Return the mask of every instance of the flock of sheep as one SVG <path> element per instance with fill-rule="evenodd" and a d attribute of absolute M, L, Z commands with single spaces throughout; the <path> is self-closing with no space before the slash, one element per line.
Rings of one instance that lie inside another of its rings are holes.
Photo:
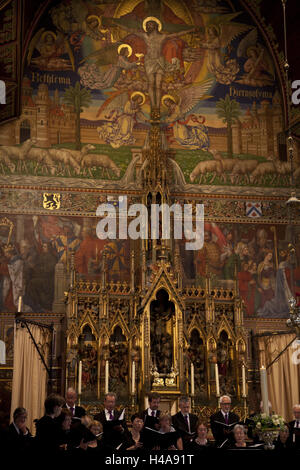
<path fill-rule="evenodd" d="M 284 162 L 277 160 L 269 160 L 264 162 L 260 162 L 256 159 L 242 160 L 234 158 L 225 159 L 217 150 L 211 149 L 210 152 L 213 156 L 213 160 L 200 161 L 193 170 L 190 175 L 190 179 L 192 183 L 197 182 L 200 184 L 207 183 L 213 183 L 218 175 L 220 181 L 232 184 L 239 184 L 243 182 L 249 184 L 265 184 L 268 180 L 269 184 L 279 183 L 282 177 L 288 185 L 290 178 L 291 168 L 289 162 Z M 300 164 L 294 170 L 294 179 L 300 178 Z"/>
<path fill-rule="evenodd" d="M 28 161 L 35 162 L 34 172 L 36 175 L 39 169 L 43 174 L 57 175 L 83 175 L 87 173 L 93 178 L 92 168 L 101 168 L 103 177 L 111 178 L 112 174 L 120 178 L 120 169 L 106 154 L 88 153 L 97 148 L 91 144 L 84 145 L 80 151 L 63 148 L 49 149 L 34 147 L 37 139 L 31 138 L 22 143 L 20 146 L 0 146 L 0 170 L 5 175 L 5 169 L 4 165 L 9 169 L 11 173 L 23 171 L 28 172 Z"/>
<path fill-rule="evenodd" d="M 96 149 L 95 145 L 89 144 L 84 145 L 80 151 L 63 148 L 55 148 L 49 149 L 34 147 L 36 140 L 32 138 L 25 141 L 19 146 L 0 146 L 0 171 L 5 175 L 5 165 L 12 174 L 16 171 L 28 173 L 28 161 L 35 162 L 34 173 L 37 174 L 38 170 L 44 174 L 57 175 L 85 175 L 94 176 L 91 170 L 101 168 L 102 176 L 110 179 L 113 175 L 120 177 L 120 168 L 105 154 L 88 153 Z M 290 177 L 290 163 L 276 160 L 269 160 L 262 163 L 255 159 L 243 160 L 233 158 L 225 158 L 216 150 L 210 149 L 213 159 L 200 161 L 190 174 L 190 181 L 201 184 L 214 182 L 217 177 L 224 183 L 237 184 L 245 183 L 250 184 L 265 184 L 268 180 L 269 184 L 280 183 L 283 177 L 288 185 Z M 300 178 L 300 164 L 294 170 L 294 180 Z"/>

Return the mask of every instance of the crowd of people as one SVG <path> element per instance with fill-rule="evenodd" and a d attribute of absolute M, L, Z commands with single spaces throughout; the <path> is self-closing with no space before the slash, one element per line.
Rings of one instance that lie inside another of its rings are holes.
<path fill-rule="evenodd" d="M 183 395 L 179 400 L 179 410 L 173 417 L 159 410 L 160 402 L 160 395 L 152 392 L 148 397 L 149 407 L 142 412 L 131 416 L 131 425 L 127 424 L 124 410 L 116 410 L 116 396 L 113 392 L 105 394 L 103 410 L 94 416 L 88 415 L 83 407 L 76 405 L 77 395 L 75 389 L 67 389 L 66 399 L 53 393 L 45 399 L 45 415 L 35 421 L 36 428 L 34 438 L 27 426 L 27 410 L 19 406 L 13 413 L 13 421 L 5 431 L 2 441 L 7 451 L 23 455 L 33 452 L 41 452 L 47 455 L 66 454 L 79 455 L 94 455 L 146 450 L 151 451 L 163 450 L 174 451 L 183 451 L 195 454 L 208 448 L 239 449 L 262 449 L 263 445 L 251 427 L 251 417 L 242 423 L 237 414 L 231 412 L 231 400 L 228 395 L 220 398 L 220 410 L 210 417 L 210 431 L 207 424 L 196 415 L 190 412 L 190 398 Z M 274 444 L 276 449 L 300 449 L 300 404 L 293 407 L 294 420 L 286 424 Z"/>

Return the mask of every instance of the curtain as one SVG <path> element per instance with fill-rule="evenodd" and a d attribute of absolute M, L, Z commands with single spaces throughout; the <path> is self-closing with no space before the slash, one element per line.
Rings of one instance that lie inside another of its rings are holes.
<path fill-rule="evenodd" d="M 267 370 L 269 400 L 272 405 L 272 409 L 275 413 L 280 415 L 287 421 L 293 420 L 293 414 L 292 409 L 294 404 L 298 404 L 300 400 L 300 342 L 294 341 L 274 364 Z M 292 340 L 296 334 L 283 334 L 263 337 L 259 338 L 259 348 L 260 368 L 263 364 L 265 367 L 272 362 L 275 358 Z"/>
<path fill-rule="evenodd" d="M 11 409 L 11 422 L 14 409 L 18 407 L 25 407 L 28 413 L 28 420 L 27 425 L 32 433 L 35 434 L 35 430 L 34 419 L 39 418 L 44 414 L 44 402 L 46 397 L 47 383 L 47 372 L 35 347 L 26 327 L 17 324 L 15 328 L 14 355 L 14 360 Z M 36 325 L 29 324 L 30 330 L 47 364 L 50 339 L 49 331 Z"/>

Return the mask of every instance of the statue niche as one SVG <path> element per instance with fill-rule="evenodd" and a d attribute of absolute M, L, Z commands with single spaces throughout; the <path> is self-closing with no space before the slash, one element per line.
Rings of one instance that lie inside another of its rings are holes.
<path fill-rule="evenodd" d="M 113 333 L 110 337 L 109 342 L 109 390 L 116 393 L 120 399 L 126 400 L 128 397 L 128 344 L 126 338 L 123 333 L 121 328 L 117 325 L 114 329 Z"/>
<path fill-rule="evenodd" d="M 175 318 L 175 307 L 173 302 L 169 301 L 169 295 L 163 288 L 157 292 L 156 299 L 150 303 L 150 317 L 151 331 L 150 335 L 151 349 L 151 358 L 153 367 L 157 370 L 157 373 L 165 375 L 170 374 L 174 365 L 173 331 Z"/>
<path fill-rule="evenodd" d="M 79 346 L 79 357 L 82 362 L 82 399 L 96 399 L 97 381 L 97 363 L 98 365 L 97 352 L 98 348 L 96 339 L 89 325 L 85 325 L 79 338 L 78 344 Z"/>
<path fill-rule="evenodd" d="M 190 335 L 189 341 L 188 352 L 188 356 L 191 362 L 194 366 L 194 377 L 195 395 L 201 397 L 206 395 L 206 368 L 205 347 L 199 333 L 198 329 L 193 329 Z"/>
<path fill-rule="evenodd" d="M 236 395 L 236 391 L 234 379 L 233 349 L 233 344 L 231 340 L 230 340 L 226 331 L 222 330 L 220 333 L 217 344 L 217 359 L 219 375 L 220 387 L 221 394 L 227 394 L 232 396 Z"/>

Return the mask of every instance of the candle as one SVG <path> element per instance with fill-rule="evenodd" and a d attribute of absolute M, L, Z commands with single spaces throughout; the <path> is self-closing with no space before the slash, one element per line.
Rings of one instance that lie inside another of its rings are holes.
<path fill-rule="evenodd" d="M 195 392 L 194 383 L 194 365 L 195 364 L 191 363 L 191 394 L 193 397 Z"/>
<path fill-rule="evenodd" d="M 242 398 L 246 398 L 247 394 L 246 396 L 246 371 L 244 363 L 242 366 Z"/>
<path fill-rule="evenodd" d="M 268 396 L 267 374 L 267 372 L 264 366 L 263 365 L 260 369 L 261 392 L 261 393 L 263 405 L 263 412 L 269 415 Z"/>
<path fill-rule="evenodd" d="M 135 361 L 132 361 L 132 389 L 131 387 L 132 391 L 132 395 L 136 394 L 135 393 Z"/>
<path fill-rule="evenodd" d="M 22 303 L 22 296 L 19 296 L 18 303 L 18 313 L 22 312 L 21 311 Z"/>
<path fill-rule="evenodd" d="M 106 395 L 109 391 L 109 362 L 110 361 L 106 360 L 105 365 L 105 393 Z"/>
<path fill-rule="evenodd" d="M 215 363 L 215 374 L 216 390 L 216 396 L 220 396 L 220 391 L 219 380 L 218 365 L 219 364 Z"/>
<path fill-rule="evenodd" d="M 79 361 L 78 378 L 78 395 L 81 395 L 82 383 L 82 361 Z"/>

